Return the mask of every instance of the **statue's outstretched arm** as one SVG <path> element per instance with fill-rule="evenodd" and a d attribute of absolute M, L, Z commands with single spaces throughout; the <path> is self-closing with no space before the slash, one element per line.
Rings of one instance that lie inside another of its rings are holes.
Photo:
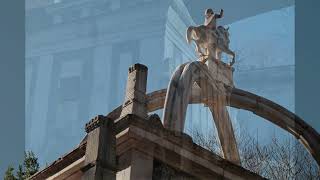
<path fill-rule="evenodd" d="M 223 16 L 223 9 L 221 9 L 220 12 L 220 14 L 218 14 L 217 13 L 216 18 L 222 18 Z"/>

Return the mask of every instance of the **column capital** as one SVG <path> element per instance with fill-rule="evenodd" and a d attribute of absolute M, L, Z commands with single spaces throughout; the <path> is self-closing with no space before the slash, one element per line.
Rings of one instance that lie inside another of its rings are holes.
<path fill-rule="evenodd" d="M 107 122 L 111 120 L 109 119 L 105 116 L 101 115 L 98 115 L 92 119 L 87 123 L 86 122 L 85 129 L 86 133 L 89 133 L 95 129 L 99 127 L 105 123 L 109 123 Z"/>
<path fill-rule="evenodd" d="M 137 63 L 129 67 L 129 73 L 130 73 L 136 70 L 143 71 L 148 71 L 148 70 L 147 66 L 146 66 L 142 64 Z"/>

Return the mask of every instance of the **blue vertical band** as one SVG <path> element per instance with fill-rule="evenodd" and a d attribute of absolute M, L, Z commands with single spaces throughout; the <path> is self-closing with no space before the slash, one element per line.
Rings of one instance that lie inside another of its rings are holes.
<path fill-rule="evenodd" d="M 320 119 L 319 121 L 320 113 L 319 109 L 320 95 L 320 60 L 319 56 L 320 48 L 319 44 L 320 40 L 320 25 L 317 13 L 320 9 L 320 1 L 314 0 L 308 0 L 304 1 L 298 0 L 296 2 L 295 40 L 296 62 L 295 83 L 296 107 L 296 113 L 312 126 L 319 132 L 320 130 Z"/>
<path fill-rule="evenodd" d="M 23 158 L 25 134 L 25 113 L 24 80 L 25 45 L 24 12 L 24 1 L 17 0 L 0 1 L 0 21 L 1 25 L 0 32 L 0 83 L 1 81 L 0 90 L 0 113 L 1 117 L 0 134 L 0 175 L 2 180 L 5 169 L 11 164 L 16 167 L 18 163 L 20 163 Z"/>

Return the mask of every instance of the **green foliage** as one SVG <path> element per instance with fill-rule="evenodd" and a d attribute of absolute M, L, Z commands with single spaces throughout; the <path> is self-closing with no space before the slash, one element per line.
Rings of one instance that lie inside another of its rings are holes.
<path fill-rule="evenodd" d="M 14 172 L 14 168 L 11 166 L 9 166 L 6 171 L 5 173 L 4 180 L 16 180 L 16 178 L 13 173 Z"/>
<path fill-rule="evenodd" d="M 37 159 L 32 151 L 27 151 L 29 152 L 25 152 L 25 157 L 23 165 L 24 174 L 25 178 L 27 178 L 31 176 L 36 173 L 39 169 L 39 166 L 38 159 Z"/>
<path fill-rule="evenodd" d="M 17 179 L 19 180 L 23 180 L 24 178 L 24 174 L 26 173 L 24 173 L 22 165 L 19 165 L 17 173 Z"/>
<path fill-rule="evenodd" d="M 38 160 L 32 151 L 26 151 L 24 155 L 24 159 L 23 163 L 18 166 L 18 169 L 15 176 L 14 173 L 14 168 L 11 166 L 9 166 L 5 174 L 4 179 L 5 180 L 24 180 L 30 177 L 34 174 L 39 170 L 39 165 Z"/>

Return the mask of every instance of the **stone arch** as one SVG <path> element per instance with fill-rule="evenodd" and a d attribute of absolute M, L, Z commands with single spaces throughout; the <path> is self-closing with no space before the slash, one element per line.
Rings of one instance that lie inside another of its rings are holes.
<path fill-rule="evenodd" d="M 301 142 L 311 154 L 314 158 L 319 166 L 320 164 L 320 137 L 319 133 L 299 117 L 285 108 L 269 100 L 262 97 L 246 91 L 230 86 L 223 84 L 226 91 L 226 99 L 228 100 L 226 105 L 236 108 L 245 110 L 250 111 L 263 118 L 278 126 L 291 134 Z M 160 89 L 162 90 L 155 91 L 146 95 L 146 106 L 147 112 L 152 112 L 164 108 L 165 100 L 166 99 L 167 89 Z M 204 92 L 200 91 L 198 87 L 198 90 L 193 91 L 189 97 L 188 104 L 211 104 L 207 97 L 202 95 Z M 109 118 L 115 120 L 119 118 L 122 110 L 122 106 L 119 106 L 106 116 Z"/>
<path fill-rule="evenodd" d="M 320 137 L 319 133 L 304 121 L 298 116 L 278 104 L 260 96 L 254 94 L 237 88 L 232 88 L 230 95 L 230 102 L 229 106 L 240 109 L 246 110 L 252 112 L 257 115 L 278 126 L 291 134 L 302 143 L 315 159 L 318 165 L 320 165 Z M 167 89 L 162 89 L 148 94 L 148 100 L 147 107 L 149 112 L 151 112 L 163 108 Z M 193 94 L 189 102 L 196 104 L 201 103 L 205 103 L 205 99 L 201 99 L 199 94 Z"/>

